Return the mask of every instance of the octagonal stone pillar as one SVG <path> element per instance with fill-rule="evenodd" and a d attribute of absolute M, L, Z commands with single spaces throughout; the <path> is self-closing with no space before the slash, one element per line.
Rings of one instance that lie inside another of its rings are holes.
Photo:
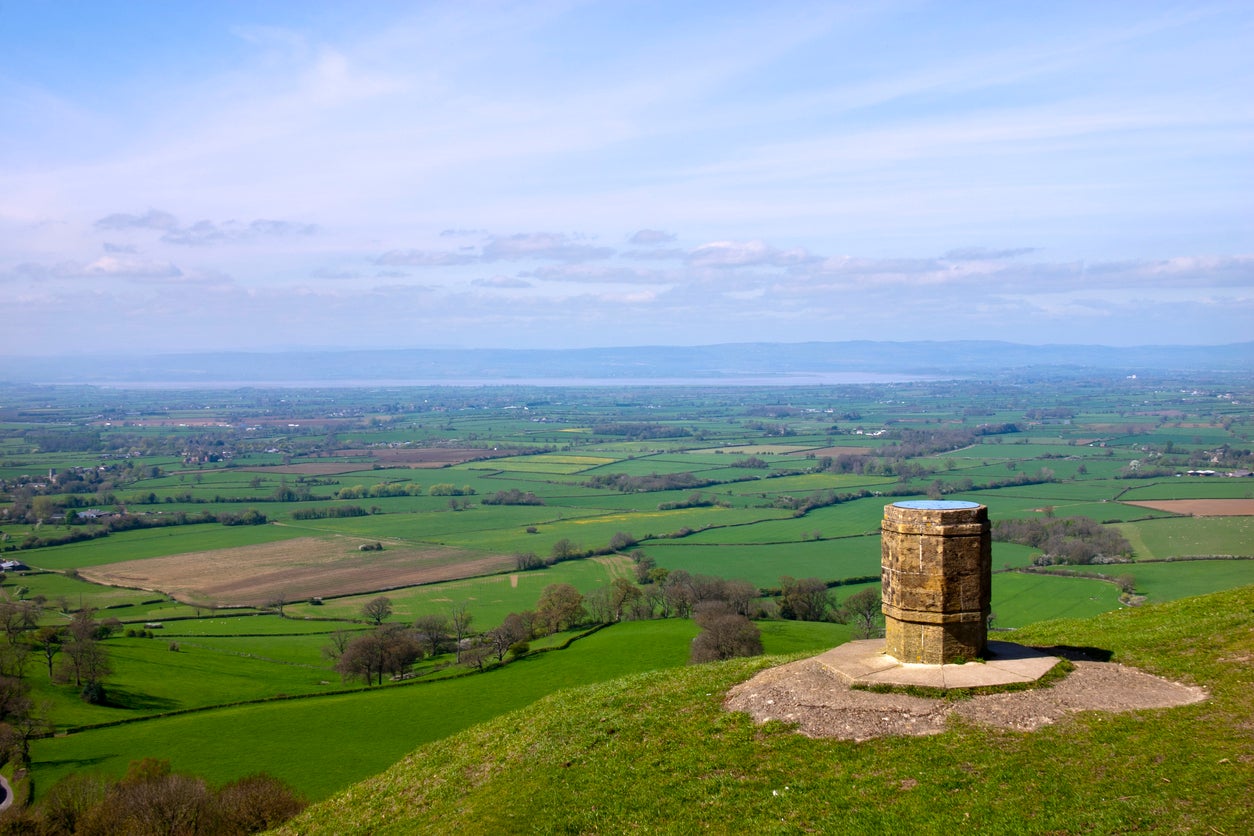
<path fill-rule="evenodd" d="M 886 653 L 905 663 L 944 664 L 984 657 L 991 598 L 991 539 L 987 507 L 970 501 L 903 501 L 886 506 L 882 527 L 882 608 L 886 622 Z"/>

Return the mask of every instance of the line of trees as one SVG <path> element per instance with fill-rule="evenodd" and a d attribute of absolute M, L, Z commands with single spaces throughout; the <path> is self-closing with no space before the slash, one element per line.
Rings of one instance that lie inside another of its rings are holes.
<path fill-rule="evenodd" d="M 477 634 L 472 633 L 473 616 L 463 602 L 444 612 L 420 615 L 411 625 L 389 622 L 394 610 L 386 595 L 374 598 L 362 605 L 359 616 L 373 627 L 362 634 L 338 630 L 325 650 L 343 679 L 358 679 L 369 685 L 410 677 L 414 664 L 424 658 L 453 653 L 454 662 L 479 669 L 530 653 L 530 641 L 567 630 L 622 621 L 661 618 L 692 618 L 702 630 L 693 643 L 692 660 L 696 662 L 761 653 L 760 633 L 753 619 L 776 618 L 853 623 L 857 637 L 868 638 L 881 634 L 880 597 L 873 588 L 864 588 L 838 603 L 828 583 L 816 578 L 781 577 L 777 590 L 761 590 L 747 581 L 661 569 L 642 550 L 632 552 L 636 582 L 623 576 L 585 594 L 567 582 L 546 585 L 532 609 L 507 615 L 501 625 Z M 622 534 L 620 545 L 635 541 L 630 535 Z"/>
<path fill-rule="evenodd" d="M 423 486 L 410 482 L 381 482 L 369 487 L 360 484 L 339 488 L 334 495 L 335 499 L 346 500 L 369 498 L 375 498 L 409 496 L 420 496 L 423 492 Z"/>
<path fill-rule="evenodd" d="M 15 600 L 0 596 L 0 626 L 4 639 L 0 644 L 0 766 L 11 761 L 23 766 L 29 762 L 31 741 L 49 730 L 49 706 L 33 701 L 28 675 L 30 664 L 38 659 L 53 684 L 74 687 L 85 702 L 104 705 L 107 701 L 104 682 L 113 671 L 103 641 L 121 625 L 115 618 L 99 622 L 90 608 L 73 613 L 68 624 L 39 625 L 44 609 L 44 600 Z"/>
<path fill-rule="evenodd" d="M 105 537 L 112 533 L 141 529 L 214 523 L 230 526 L 241 525 L 260 525 L 269 522 L 266 515 L 254 509 L 248 509 L 237 514 L 222 512 L 204 512 L 196 514 L 188 514 L 182 511 L 169 514 L 116 514 L 105 518 L 100 526 L 72 528 L 60 534 L 37 534 L 32 532 L 19 543 L 5 546 L 5 551 L 32 549 Z"/>
<path fill-rule="evenodd" d="M 515 487 L 508 490 L 502 490 L 482 498 L 481 502 L 485 505 L 528 505 L 537 506 L 546 504 L 531 491 L 523 492 Z"/>
<path fill-rule="evenodd" d="M 294 509 L 291 514 L 292 518 L 296 520 L 306 520 L 336 518 L 346 518 L 367 516 L 368 512 L 360 506 L 351 505 L 349 506 L 332 506 L 326 507 Z"/>

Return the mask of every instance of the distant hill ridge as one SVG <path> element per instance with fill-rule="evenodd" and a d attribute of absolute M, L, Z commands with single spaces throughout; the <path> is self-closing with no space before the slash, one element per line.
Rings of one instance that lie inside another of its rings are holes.
<path fill-rule="evenodd" d="M 15 383 L 127 383 L 205 385 L 278 383 L 340 385 L 380 383 L 600 382 L 663 383 L 851 383 L 929 377 L 970 377 L 1032 372 L 1075 374 L 1096 371 L 1136 374 L 1172 371 L 1240 372 L 1254 370 L 1254 342 L 1224 345 L 1114 347 L 1095 345 L 1030 345 L 990 341 L 851 341 L 788 343 L 733 343 L 699 346 L 652 346 L 552 349 L 404 349 L 156 354 L 26 357 L 0 356 L 0 381 Z"/>

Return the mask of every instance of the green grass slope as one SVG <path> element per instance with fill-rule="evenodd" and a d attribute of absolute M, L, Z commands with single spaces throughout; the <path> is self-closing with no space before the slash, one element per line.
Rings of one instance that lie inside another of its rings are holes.
<path fill-rule="evenodd" d="M 780 722 L 759 726 L 720 707 L 727 688 L 785 657 L 770 657 L 647 673 L 603 684 L 558 692 L 531 706 L 419 749 L 386 772 L 311 808 L 283 833 L 465 833 L 644 832 L 835 833 L 1248 832 L 1248 799 L 1254 776 L 1254 586 L 1081 620 L 1050 621 L 1015 633 L 1022 642 L 1099 647 L 1113 652 L 1115 660 L 1210 689 L 1211 698 L 1193 706 L 1122 714 L 1084 713 L 1030 734 L 957 724 L 929 738 L 886 738 L 859 743 L 807 739 Z"/>

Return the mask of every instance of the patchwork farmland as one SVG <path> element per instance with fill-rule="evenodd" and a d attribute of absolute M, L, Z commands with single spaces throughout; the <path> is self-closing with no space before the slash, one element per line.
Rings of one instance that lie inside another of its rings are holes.
<path fill-rule="evenodd" d="M 378 770 L 416 745 L 520 706 L 555 688 L 683 663 L 696 629 L 677 590 L 722 579 L 754 590 L 747 604 L 769 652 L 813 652 L 850 638 L 855 628 L 836 616 L 858 591 L 878 588 L 882 507 L 898 498 L 951 497 L 986 503 L 993 519 L 1029 522 L 1047 535 L 994 543 L 993 629 L 1016 630 L 1048 619 L 1081 617 L 1254 583 L 1254 413 L 1246 405 L 1254 396 L 1225 377 L 1210 390 L 1194 376 L 1186 382 L 1163 379 L 1039 382 L 1030 386 L 944 382 L 866 386 L 702 389 L 698 398 L 670 388 L 546 390 L 510 386 L 459 390 L 340 390 L 324 394 L 330 419 L 305 406 L 285 419 L 236 392 L 144 391 L 119 404 L 74 390 L 14 390 L 0 407 L 0 554 L 8 560 L 0 602 L 11 626 L 0 646 L 23 654 L 22 679 L 48 726 L 29 741 L 35 796 L 88 763 L 120 776 L 131 759 L 159 757 L 220 782 L 257 762 L 318 798 Z M 400 671 L 368 680 L 336 665 L 352 640 L 390 630 L 416 635 L 437 621 L 448 626 Z M 68 662 L 74 620 L 92 619 L 109 662 L 98 702 L 85 700 Z M 800 578 L 827 588 L 822 622 L 791 619 L 785 587 Z M 1058 540 L 1079 517 L 1121 537 L 1126 546 L 1092 554 Z M 569 588 L 582 601 L 576 615 L 543 627 L 544 596 Z M 367 758 L 344 759 L 343 745 L 392 729 L 396 741 Z M 515 655 L 493 637 L 521 620 L 529 632 Z M 333 711 L 343 731 L 314 743 L 306 731 Z M 249 755 L 223 759 L 213 740 L 230 740 Z"/>

